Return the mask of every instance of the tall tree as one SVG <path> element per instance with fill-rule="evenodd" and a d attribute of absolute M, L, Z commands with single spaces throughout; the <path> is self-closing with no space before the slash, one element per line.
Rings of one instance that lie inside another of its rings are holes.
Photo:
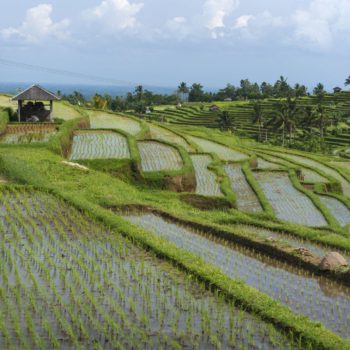
<path fill-rule="evenodd" d="M 321 99 L 323 98 L 326 93 L 325 88 L 324 90 L 324 85 L 322 83 L 318 83 L 316 87 L 313 90 L 313 94 L 320 98 Z"/>
<path fill-rule="evenodd" d="M 348 78 L 347 77 L 344 84 L 345 86 L 349 86 L 350 84 L 350 74 Z"/>
<path fill-rule="evenodd" d="M 253 122 L 254 124 L 258 124 L 259 132 L 259 141 L 261 141 L 261 129 L 264 123 L 264 115 L 261 103 L 257 101 L 256 100 L 253 106 Z"/>
<path fill-rule="evenodd" d="M 232 130 L 234 126 L 234 120 L 232 115 L 227 111 L 222 111 L 224 112 L 220 113 L 218 121 L 220 129 L 223 131 Z"/>
<path fill-rule="evenodd" d="M 185 96 L 187 96 L 189 92 L 189 89 L 186 83 L 187 82 L 181 82 L 177 89 L 177 92 L 180 94 L 182 94 L 182 101 L 185 101 Z"/>
<path fill-rule="evenodd" d="M 274 86 L 274 92 L 276 97 L 280 97 L 281 98 L 286 97 L 290 97 L 291 95 L 291 88 L 287 81 L 287 78 L 283 77 L 285 76 L 280 76 L 280 77 L 276 82 Z"/>
<path fill-rule="evenodd" d="M 198 83 L 194 83 L 191 87 L 189 93 L 189 101 L 192 102 L 202 102 L 204 98 L 204 94 L 203 87 L 202 85 Z"/>
<path fill-rule="evenodd" d="M 316 107 L 314 111 L 314 124 L 318 127 L 320 131 L 320 135 L 323 140 L 324 138 L 324 131 L 326 127 L 330 124 L 330 116 L 326 108 L 323 104 L 319 103 Z"/>
<path fill-rule="evenodd" d="M 142 101 L 144 92 L 144 89 L 142 85 L 138 85 L 138 87 L 137 85 L 134 92 L 138 101 Z"/>
<path fill-rule="evenodd" d="M 305 85 L 301 85 L 298 83 L 296 83 L 294 87 L 294 95 L 297 97 L 302 97 L 307 95 L 307 87 Z"/>
<path fill-rule="evenodd" d="M 285 136 L 287 132 L 289 136 L 289 141 L 291 141 L 297 122 L 297 118 L 299 111 L 297 104 L 296 99 L 289 98 L 285 101 L 280 101 L 280 103 L 276 105 L 275 111 L 272 113 L 272 117 L 267 124 L 273 126 L 274 130 L 278 130 L 282 131 L 282 145 L 285 146 Z"/>

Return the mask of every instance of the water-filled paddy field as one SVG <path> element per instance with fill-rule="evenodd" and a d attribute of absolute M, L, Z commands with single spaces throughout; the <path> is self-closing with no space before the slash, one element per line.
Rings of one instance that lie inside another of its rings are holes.
<path fill-rule="evenodd" d="M 169 130 L 158 126 L 153 124 L 148 124 L 150 129 L 150 134 L 152 139 L 157 139 L 172 143 L 177 144 L 183 147 L 189 152 L 193 151 L 192 147 L 187 143 L 185 139 Z"/>
<path fill-rule="evenodd" d="M 115 132 L 103 131 L 81 131 L 75 133 L 73 140 L 72 148 L 70 156 L 70 160 L 97 159 L 121 159 L 130 158 L 129 146 L 126 137 Z"/>
<path fill-rule="evenodd" d="M 319 196 L 320 199 L 326 207 L 330 210 L 331 214 L 335 217 L 340 225 L 341 226 L 345 226 L 349 224 L 350 224 L 350 210 L 339 200 L 338 199 L 327 196 Z"/>
<path fill-rule="evenodd" d="M 180 170 L 183 165 L 183 161 L 179 151 L 175 148 L 156 141 L 141 141 L 137 143 L 141 158 L 141 163 L 142 171 L 147 172 L 167 170 Z"/>
<path fill-rule="evenodd" d="M 117 348 L 136 349 L 184 348 L 199 349 L 234 349 L 238 348 L 261 349 L 301 349 L 284 335 L 265 322 L 234 306 L 218 294 L 207 291 L 204 286 L 161 260 L 133 245 L 128 240 L 93 221 L 71 207 L 49 195 L 30 191 L 7 190 L 0 193 L 0 282 L 0 349 L 113 349 Z"/>
<path fill-rule="evenodd" d="M 138 134 L 142 130 L 139 122 L 131 118 L 125 117 L 120 115 L 98 111 L 88 111 L 90 119 L 90 124 L 92 129 L 119 129 L 129 133 L 129 134 L 134 135 Z"/>
<path fill-rule="evenodd" d="M 302 165 L 305 165 L 314 169 L 317 169 L 321 171 L 327 175 L 331 176 L 337 180 L 339 181 L 342 186 L 343 191 L 345 195 L 350 196 L 350 183 L 344 178 L 336 171 L 330 167 L 327 166 L 321 163 L 309 158 L 296 155 L 288 154 L 289 153 L 284 153 L 280 155 L 287 159 L 295 162 Z M 280 154 L 276 153 L 276 157 Z"/>
<path fill-rule="evenodd" d="M 327 226 L 327 222 L 319 210 L 315 206 L 311 200 L 304 194 L 295 189 L 289 178 L 288 173 L 266 172 L 259 172 L 254 174 L 265 195 L 269 201 L 275 212 L 278 219 L 291 222 L 302 225 L 318 227 Z"/>
<path fill-rule="evenodd" d="M 237 201 L 237 205 L 238 209 L 245 211 L 252 212 L 259 212 L 263 210 L 257 196 L 248 183 L 244 174 L 242 168 L 240 164 L 229 164 L 224 167 L 226 172 L 230 179 L 231 183 L 232 189 L 236 195 Z"/>
<path fill-rule="evenodd" d="M 270 296 L 291 308 L 296 312 L 307 316 L 311 319 L 322 323 L 328 328 L 345 338 L 350 338 L 350 287 L 339 285 L 335 282 L 322 277 L 317 277 L 310 273 L 300 269 L 264 256 L 260 253 L 248 250 L 241 247 L 218 241 L 213 237 L 200 232 L 195 232 L 185 227 L 179 226 L 153 214 L 124 216 L 125 219 L 174 243 L 179 247 L 198 255 L 205 261 L 218 267 L 228 276 L 234 279 L 242 280 L 262 292 Z"/>
<path fill-rule="evenodd" d="M 314 256 L 323 257 L 327 254 L 332 251 L 336 251 L 337 249 L 327 246 L 308 241 L 293 235 L 287 233 L 260 227 L 244 224 L 237 224 L 233 225 L 230 225 L 231 228 L 239 230 L 243 230 L 248 232 L 257 234 L 259 236 L 264 238 L 269 241 L 276 241 L 287 244 L 291 247 L 295 249 L 304 248 L 308 249 Z M 350 252 L 341 251 L 341 255 L 343 255 L 350 263 Z"/>
<path fill-rule="evenodd" d="M 204 139 L 197 137 L 192 136 L 188 136 L 189 140 L 198 146 L 204 151 L 202 152 L 215 153 L 221 160 L 228 161 L 238 161 L 243 160 L 249 158 L 246 154 L 236 151 L 230 148 L 220 144 Z"/>
<path fill-rule="evenodd" d="M 222 194 L 219 183 L 218 183 L 216 175 L 213 171 L 209 170 L 208 167 L 213 161 L 210 155 L 191 155 L 191 159 L 195 170 L 196 182 L 196 193 L 201 195 L 212 196 L 221 196 Z"/>

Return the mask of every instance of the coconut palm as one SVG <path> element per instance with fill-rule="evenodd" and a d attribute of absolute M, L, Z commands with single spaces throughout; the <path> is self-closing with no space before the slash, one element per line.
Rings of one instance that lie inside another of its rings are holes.
<path fill-rule="evenodd" d="M 282 101 L 277 105 L 275 110 L 272 114 L 272 117 L 267 124 L 272 126 L 276 130 L 282 131 L 282 146 L 286 145 L 285 144 L 285 136 L 287 132 L 289 136 L 289 141 L 291 141 L 293 134 L 297 124 L 297 118 L 299 113 L 300 113 L 295 99 L 288 98 L 286 101 Z"/>
<path fill-rule="evenodd" d="M 320 135 L 323 140 L 324 137 L 324 131 L 327 126 L 330 125 L 330 116 L 324 105 L 320 104 L 318 104 L 315 109 L 314 112 L 314 124 L 318 127 L 320 131 Z"/>
<path fill-rule="evenodd" d="M 222 131 L 231 130 L 233 129 L 234 125 L 234 120 L 231 114 L 227 111 L 223 111 L 219 116 L 218 120 L 219 126 Z"/>
<path fill-rule="evenodd" d="M 135 91 L 134 92 L 136 96 L 138 101 L 141 101 L 143 99 L 144 89 L 142 85 L 138 85 L 135 89 Z"/>
<path fill-rule="evenodd" d="M 348 86 L 350 85 L 350 74 L 349 77 L 345 80 L 345 84 L 343 85 Z"/>
<path fill-rule="evenodd" d="M 265 116 L 263 112 L 261 103 L 257 101 L 256 100 L 253 106 L 253 122 L 254 124 L 258 124 L 259 132 L 259 139 L 261 142 L 261 129 L 264 123 L 264 118 Z"/>
<path fill-rule="evenodd" d="M 182 98 L 183 102 L 185 100 L 185 96 L 189 93 L 189 88 L 188 88 L 186 83 L 185 82 L 181 82 L 179 86 L 178 87 L 177 92 L 181 94 L 182 94 Z"/>

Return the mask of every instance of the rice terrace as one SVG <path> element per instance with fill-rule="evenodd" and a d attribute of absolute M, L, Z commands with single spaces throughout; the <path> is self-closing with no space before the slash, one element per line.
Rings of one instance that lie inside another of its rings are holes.
<path fill-rule="evenodd" d="M 66 0 L 37 3 L 33 0 L 3 0 L 0 26 L 0 350 L 350 350 L 350 25 L 350 0 L 257 1 L 221 0 L 162 1 L 158 0 Z"/>
<path fill-rule="evenodd" d="M 16 109 L 11 95 L 2 95 L 0 165 L 2 179 L 0 196 L 1 222 L 0 349 L 157 349 L 161 348 L 228 349 L 347 349 L 350 343 L 350 201 L 348 193 L 350 187 L 349 158 L 336 144 L 328 151 L 307 152 L 294 147 L 296 140 L 287 139 L 287 148 L 277 135 L 267 142 L 239 130 L 226 121 L 228 111 L 234 120 L 236 106 L 241 107 L 241 102 L 219 102 L 220 108 L 213 111 L 209 102 L 184 102 L 175 106 L 154 106 L 151 114 L 129 109 L 121 112 L 108 107 L 100 108 L 93 99 L 77 106 L 68 95 L 60 98 L 35 84 L 20 94 L 25 101 L 27 95 L 39 94 L 35 101 L 54 98 L 49 115 L 37 101 L 34 107 L 23 102 Z M 200 117 L 202 112 L 211 124 L 206 127 L 186 123 Z M 39 116 L 38 107 L 42 117 L 32 122 L 30 112 Z M 349 122 L 350 108 L 344 115 L 344 122 Z M 290 99 L 281 98 L 279 103 L 292 103 Z M 268 103 L 263 99 L 259 103 L 263 106 Z"/>

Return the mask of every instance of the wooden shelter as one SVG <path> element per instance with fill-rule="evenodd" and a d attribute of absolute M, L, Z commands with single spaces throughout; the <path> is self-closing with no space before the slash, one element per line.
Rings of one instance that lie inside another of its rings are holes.
<path fill-rule="evenodd" d="M 32 85 L 32 86 L 12 98 L 13 101 L 18 101 L 18 122 L 24 121 L 31 122 L 45 122 L 53 120 L 53 100 L 59 100 L 60 98 L 53 93 L 46 90 L 38 85 Z M 46 106 L 49 106 L 49 110 L 45 109 Z M 43 103 L 49 101 L 49 104 L 45 104 Z"/>

